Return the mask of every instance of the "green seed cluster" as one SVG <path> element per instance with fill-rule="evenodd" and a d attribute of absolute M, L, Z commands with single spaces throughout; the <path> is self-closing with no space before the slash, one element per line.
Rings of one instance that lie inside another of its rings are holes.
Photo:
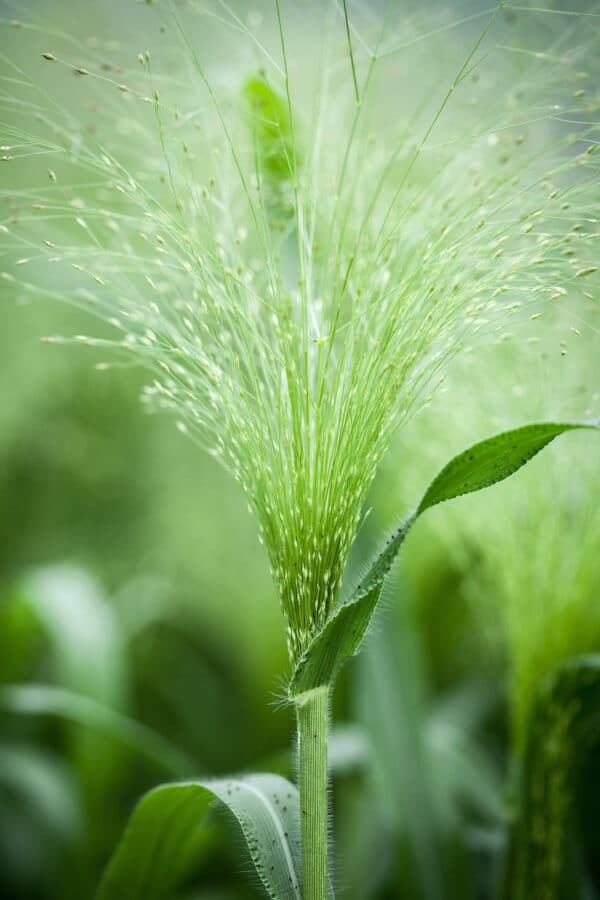
<path fill-rule="evenodd" d="M 40 53 L 52 82 L 26 74 L 20 62 L 7 64 L 12 88 L 0 101 L 11 181 L 2 228 L 8 262 L 2 276 L 16 296 L 59 296 L 85 308 L 109 325 L 111 331 L 75 340 L 111 351 L 111 360 L 138 361 L 149 370 L 146 404 L 175 412 L 180 430 L 189 434 L 233 472 L 256 515 L 286 616 L 292 658 L 300 653 L 337 603 L 341 579 L 369 486 L 394 432 L 437 384 L 446 361 L 481 335 L 503 340 L 513 317 L 535 317 L 574 285 L 586 292 L 596 273 L 598 96 L 585 93 L 586 30 L 576 21 L 538 52 L 524 45 L 521 32 L 477 59 L 496 22 L 486 23 L 480 37 L 453 29 L 452 75 L 439 74 L 420 119 L 402 116 L 402 85 L 415 71 L 399 71 L 401 22 L 366 23 L 348 66 L 348 30 L 334 13 L 321 11 L 314 21 L 319 32 L 318 81 L 311 86 L 292 74 L 306 65 L 307 43 L 286 33 L 286 5 L 279 10 L 279 47 L 223 6 L 210 22 L 211 39 L 235 41 L 240 72 L 204 66 L 190 21 L 157 9 L 139 11 L 160 21 L 164 43 L 127 64 L 112 62 L 97 41 L 83 58 L 54 27 L 55 46 Z M 433 25 L 421 61 L 448 55 L 448 28 L 439 47 Z M 254 66 L 247 47 L 260 54 L 263 72 L 247 81 Z M 40 26 L 20 22 L 19 37 Z"/>

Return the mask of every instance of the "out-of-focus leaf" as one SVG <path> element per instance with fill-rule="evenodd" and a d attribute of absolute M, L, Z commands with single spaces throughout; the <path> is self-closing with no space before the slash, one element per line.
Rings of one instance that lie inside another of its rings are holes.
<path fill-rule="evenodd" d="M 273 233 L 280 233 L 283 238 L 281 249 L 283 269 L 290 284 L 295 284 L 299 276 L 294 247 L 295 237 L 295 201 L 293 187 L 295 177 L 302 164 L 302 153 L 287 97 L 276 90 L 268 81 L 266 73 L 262 72 L 247 79 L 242 92 L 248 113 L 247 117 L 253 140 L 256 171 L 269 226 Z"/>
<path fill-rule="evenodd" d="M 446 722 L 431 718 L 427 723 L 426 736 L 428 748 L 433 762 L 435 782 L 441 788 L 440 792 L 448 794 L 450 803 L 458 797 L 465 801 L 488 821 L 498 821 L 502 818 L 503 802 L 502 783 L 498 772 L 490 762 L 489 758 L 476 741 L 450 721 Z"/>
<path fill-rule="evenodd" d="M 31 607 L 16 591 L 9 591 L 0 595 L 0 683 L 18 681 L 28 677 L 40 648 L 43 636 L 39 621 Z"/>
<path fill-rule="evenodd" d="M 113 609 L 102 594 L 94 580 L 85 572 L 73 566 L 62 565 L 37 570 L 25 579 L 22 586 L 23 593 L 41 621 L 52 646 L 57 678 L 62 686 L 85 695 L 113 708 L 122 708 L 127 690 L 125 651 L 118 621 Z"/>
<path fill-rule="evenodd" d="M 249 78 L 244 85 L 243 94 L 250 112 L 251 123 L 259 165 L 275 182 L 291 178 L 298 163 L 298 150 L 294 144 L 292 123 L 286 98 L 278 93 L 267 81 L 264 75 Z"/>
<path fill-rule="evenodd" d="M 254 735 L 256 724 L 248 703 L 249 686 L 235 667 L 235 652 L 219 640 L 214 641 L 208 629 L 201 629 L 191 616 L 182 616 L 174 621 L 164 620 L 149 627 L 131 644 L 132 662 L 135 667 L 139 717 L 165 734 L 178 746 L 183 746 L 204 764 L 204 771 L 236 771 L 253 752 L 255 742 L 260 754 L 262 747 L 259 727 Z M 219 729 L 208 729 L 204 718 L 198 716 L 196 704 L 189 699 L 201 695 L 207 709 L 218 710 Z"/>
<path fill-rule="evenodd" d="M 481 745 L 473 737 L 497 695 L 490 685 L 479 681 L 472 681 L 463 684 L 442 696 L 428 712 L 425 727 L 426 745 L 431 756 L 436 787 L 441 803 L 445 803 L 448 808 L 456 807 L 457 801 L 463 801 L 481 816 L 484 822 L 500 824 L 503 818 L 503 786 L 500 774 Z"/>
<path fill-rule="evenodd" d="M 186 755 L 164 738 L 147 727 L 88 698 L 62 688 L 47 685 L 25 684 L 21 685 L 6 685 L 0 689 L 0 707 L 6 711 L 22 715 L 48 715 L 57 716 L 90 728 L 123 743 L 152 761 L 170 774 L 181 775 L 193 771 L 193 764 Z"/>
<path fill-rule="evenodd" d="M 560 434 L 577 429 L 600 429 L 600 422 L 595 421 L 578 423 L 537 423 L 504 432 L 476 444 L 454 457 L 431 482 L 417 508 L 392 535 L 348 600 L 341 604 L 313 639 L 295 666 L 289 686 L 290 700 L 322 685 L 331 685 L 344 662 L 358 651 L 377 605 L 385 579 L 411 527 L 421 514 L 437 504 L 487 487 L 506 479 L 524 465 Z"/>
<path fill-rule="evenodd" d="M 242 892 L 234 890 L 214 889 L 207 888 L 206 890 L 196 890 L 188 894 L 183 895 L 177 900 L 248 900 L 248 893 L 245 891 Z"/>
<path fill-rule="evenodd" d="M 364 769 L 368 762 L 370 750 L 370 744 L 368 736 L 364 729 L 354 724 L 334 725 L 330 734 L 328 746 L 328 765 L 331 773 L 337 777 L 355 769 Z"/>
<path fill-rule="evenodd" d="M 473 733 L 481 724 L 483 720 L 490 712 L 494 704 L 500 700 L 500 689 L 498 684 L 475 678 L 460 683 L 436 698 L 435 705 L 431 713 L 432 726 L 436 722 L 443 726 L 446 723 L 452 723 L 462 732 Z"/>
<path fill-rule="evenodd" d="M 221 801 L 235 817 L 241 829 L 256 871 L 268 895 L 273 900 L 300 900 L 300 847 L 299 802 L 296 788 L 280 776 L 265 774 L 203 782 L 188 782 L 162 785 L 154 789 L 141 800 L 134 811 L 121 841 L 103 877 L 97 900 L 165 900 L 190 871 L 196 862 L 204 840 L 202 824 L 214 799 Z"/>
<path fill-rule="evenodd" d="M 399 881 L 395 887 L 407 895 L 428 900 L 441 900 L 447 896 L 444 886 L 444 863 L 440 838 L 440 823 L 436 799 L 433 795 L 432 760 L 426 742 L 425 730 L 427 707 L 425 694 L 426 676 L 418 637 L 406 603 L 396 605 L 386 613 L 385 627 L 375 627 L 356 669 L 354 683 L 355 713 L 369 736 L 372 750 L 369 779 L 375 805 L 379 808 L 383 826 L 379 841 L 389 844 L 388 857 L 401 857 Z"/>
<path fill-rule="evenodd" d="M 475 894 L 468 861 L 469 831 L 463 813 L 465 802 L 486 822 L 499 820 L 501 780 L 472 735 L 491 699 L 488 686 L 471 685 L 432 707 L 427 669 L 412 604 L 404 589 L 391 608 L 383 608 L 353 674 L 354 713 L 369 738 L 370 755 L 367 770 L 371 803 L 379 812 L 378 857 L 398 860 L 395 872 L 388 872 L 398 896 L 416 897 L 420 900 L 465 900 Z M 359 833 L 364 826 L 359 819 L 354 827 Z M 372 896 L 363 891 L 350 897 Z M 364 834 L 363 841 L 367 847 L 368 836 Z M 378 822 L 374 816 L 370 829 Z"/>
<path fill-rule="evenodd" d="M 582 762 L 600 738 L 600 654 L 573 658 L 562 664 L 542 685 L 532 711 L 518 788 L 517 815 L 512 831 L 507 860 L 504 896 L 513 900 L 550 900 L 567 895 L 564 890 L 567 881 L 568 897 L 581 897 L 567 874 L 569 845 L 576 837 L 577 828 L 572 817 Z"/>
<path fill-rule="evenodd" d="M 37 820 L 54 835 L 59 835 L 65 840 L 73 840 L 81 826 L 81 814 L 80 803 L 72 776 L 63 762 L 43 750 L 23 744 L 3 743 L 0 746 L 0 785 L 18 795 L 20 802 L 31 817 Z"/>

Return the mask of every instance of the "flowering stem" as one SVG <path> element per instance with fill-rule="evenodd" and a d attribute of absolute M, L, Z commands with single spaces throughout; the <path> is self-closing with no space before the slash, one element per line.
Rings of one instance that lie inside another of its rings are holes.
<path fill-rule="evenodd" d="M 301 825 L 303 900 L 328 900 L 328 814 L 327 763 L 328 715 L 329 689 L 325 686 L 302 695 L 297 702 L 299 778 Z"/>

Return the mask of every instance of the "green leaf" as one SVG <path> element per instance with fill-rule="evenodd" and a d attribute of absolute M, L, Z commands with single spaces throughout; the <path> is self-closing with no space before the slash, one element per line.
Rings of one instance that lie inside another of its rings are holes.
<path fill-rule="evenodd" d="M 14 796 L 26 816 L 33 822 L 40 823 L 47 838 L 49 834 L 69 842 L 76 840 L 81 834 L 83 823 L 81 800 L 74 775 L 65 762 L 49 752 L 27 744 L 3 742 L 0 746 L 0 785 L 8 790 L 9 796 Z M 3 810 L 3 815 L 10 815 L 8 809 Z"/>
<path fill-rule="evenodd" d="M 447 797 L 446 804 L 455 803 L 457 807 L 460 801 L 466 801 L 486 822 L 498 822 L 502 820 L 503 804 L 502 781 L 498 772 L 492 764 L 488 755 L 477 740 L 451 723 L 444 724 L 439 721 L 430 720 L 427 724 L 427 746 L 432 758 L 432 765 L 436 771 L 437 781 L 443 783 L 443 789 Z"/>
<path fill-rule="evenodd" d="M 7 685 L 0 689 L 0 708 L 21 715 L 47 715 L 58 716 L 80 725 L 91 728 L 128 746 L 155 763 L 171 775 L 180 775 L 193 771 L 193 763 L 186 755 L 164 738 L 148 727 L 108 708 L 93 699 L 53 685 L 29 684 Z"/>
<path fill-rule="evenodd" d="M 462 686 L 429 710 L 426 726 L 426 741 L 442 790 L 447 796 L 446 805 L 458 806 L 461 801 L 465 801 L 486 821 L 500 823 L 503 819 L 503 787 L 500 773 L 475 735 L 476 724 L 482 710 L 490 701 L 490 695 L 485 686 L 475 682 Z"/>
<path fill-rule="evenodd" d="M 125 647 L 115 609 L 103 594 L 95 580 L 85 570 L 69 565 L 56 565 L 33 570 L 21 583 L 21 591 L 43 626 L 50 644 L 56 678 L 64 688 L 76 691 L 112 708 L 121 709 L 125 706 L 129 685 Z"/>
<path fill-rule="evenodd" d="M 569 847 L 577 835 L 577 826 L 573 816 L 575 799 L 583 762 L 600 738 L 600 654 L 570 658 L 544 681 L 538 694 L 530 720 L 526 747 L 519 780 L 517 815 L 511 833 L 506 873 L 505 896 L 515 900 L 540 900 L 559 896 L 567 874 Z M 568 896 L 573 896 L 572 885 L 567 885 Z"/>
<path fill-rule="evenodd" d="M 256 871 L 267 894 L 273 900 L 300 900 L 300 840 L 298 792 L 294 786 L 280 776 L 269 774 L 259 774 L 241 778 L 224 779 L 202 782 L 194 781 L 162 785 L 149 792 L 138 804 L 132 815 L 123 837 L 102 879 L 97 900 L 160 900 L 170 897 L 171 893 L 193 868 L 204 841 L 204 831 L 201 827 L 214 800 L 221 801 L 234 816 L 241 829 Z"/>
<path fill-rule="evenodd" d="M 392 535 L 348 600 L 341 604 L 313 639 L 305 652 L 297 662 L 289 686 L 289 697 L 293 700 L 306 692 L 326 684 L 331 685 L 344 662 L 358 651 L 380 597 L 385 579 L 411 527 L 421 514 L 431 507 L 456 497 L 483 489 L 505 479 L 517 471 L 560 434 L 577 429 L 600 429 L 600 420 L 580 423 L 537 423 L 506 431 L 476 444 L 456 456 L 441 470 L 428 487 L 416 509 Z"/>
<path fill-rule="evenodd" d="M 476 444 L 453 458 L 440 472 L 429 486 L 417 509 L 417 516 L 427 509 L 445 501 L 488 487 L 509 477 L 529 461 L 555 438 L 563 433 L 583 428 L 599 428 L 599 422 L 583 423 L 538 423 L 507 431 Z"/>
<path fill-rule="evenodd" d="M 328 742 L 328 768 L 330 775 L 337 777 L 343 776 L 356 770 L 364 769 L 367 765 L 370 757 L 371 750 L 369 738 L 364 729 L 356 724 L 346 723 L 338 723 L 333 725 L 330 731 Z"/>
<path fill-rule="evenodd" d="M 402 854 L 402 864 L 393 882 L 397 896 L 417 897 L 421 900 L 439 900 L 456 897 L 455 886 L 445 865 L 443 850 L 443 827 L 441 809 L 447 794 L 441 778 L 434 779 L 434 767 L 425 729 L 428 704 L 426 672 L 417 630 L 409 602 L 393 604 L 385 616 L 385 626 L 376 628 L 366 650 L 352 674 L 354 714 L 365 728 L 370 738 L 372 753 L 368 772 L 370 793 L 383 825 L 378 843 L 387 846 L 387 854 L 380 851 L 383 858 Z M 383 617 L 379 611 L 377 622 L 380 627 Z"/>

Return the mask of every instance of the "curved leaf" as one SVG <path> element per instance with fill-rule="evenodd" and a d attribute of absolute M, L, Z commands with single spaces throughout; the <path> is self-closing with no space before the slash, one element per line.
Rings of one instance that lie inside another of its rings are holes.
<path fill-rule="evenodd" d="M 10 788 L 10 795 L 14 796 L 27 817 L 44 826 L 44 831 L 64 841 L 73 841 L 81 832 L 83 825 L 82 805 L 75 777 L 65 762 L 54 755 L 29 744 L 4 742 L 0 746 L 0 785 Z M 2 817 L 10 816 L 10 807 L 2 809 Z"/>
<path fill-rule="evenodd" d="M 204 841 L 205 833 L 201 826 L 214 800 L 221 801 L 233 815 L 239 824 L 257 873 L 269 897 L 273 900 L 300 900 L 300 838 L 298 794 L 296 788 L 279 775 L 259 774 L 241 778 L 224 779 L 202 782 L 194 781 L 162 785 L 149 792 L 138 804 L 101 882 L 97 900 L 164 900 L 192 869 Z"/>
<path fill-rule="evenodd" d="M 431 482 L 417 508 L 392 535 L 348 600 L 340 605 L 313 640 L 296 664 L 288 690 L 289 697 L 293 700 L 308 691 L 326 684 L 331 685 L 344 662 L 358 651 L 380 597 L 384 581 L 410 529 L 419 516 L 433 506 L 462 495 L 474 492 L 502 481 L 517 471 L 560 434 L 577 429 L 600 429 L 600 420 L 579 423 L 537 423 L 506 431 L 476 444 L 454 457 Z"/>
<path fill-rule="evenodd" d="M 512 829 L 505 880 L 505 895 L 513 900 L 539 900 L 558 896 L 568 863 L 568 846 L 576 831 L 572 813 L 581 765 L 592 748 L 600 739 L 600 654 L 568 659 L 543 683 L 536 700 L 529 724 L 527 744 L 520 775 L 517 818 Z"/>
<path fill-rule="evenodd" d="M 57 679 L 63 687 L 89 697 L 113 709 L 124 709 L 129 688 L 129 676 L 122 633 L 114 607 L 103 594 L 98 584 L 87 572 L 74 566 L 64 564 L 34 569 L 22 580 L 21 589 L 24 597 L 35 612 L 45 631 L 53 654 L 53 668 Z"/>
<path fill-rule="evenodd" d="M 110 709 L 90 698 L 56 686 L 27 683 L 0 687 L 0 708 L 21 715 L 48 715 L 57 716 L 93 729 L 121 742 L 145 756 L 172 775 L 181 775 L 192 771 L 193 765 L 189 758 L 167 740 L 146 726 Z"/>

